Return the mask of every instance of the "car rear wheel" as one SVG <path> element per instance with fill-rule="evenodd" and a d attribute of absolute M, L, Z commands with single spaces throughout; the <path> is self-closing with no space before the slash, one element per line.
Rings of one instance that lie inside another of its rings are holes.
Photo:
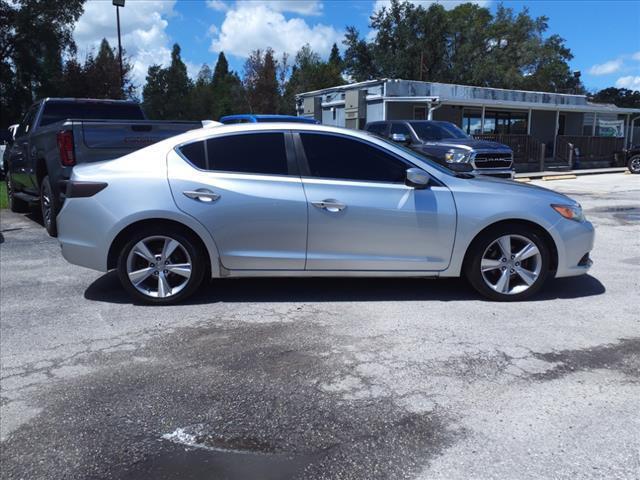
<path fill-rule="evenodd" d="M 635 155 L 630 158 L 628 164 L 628 168 L 631 173 L 636 174 L 640 174 L 640 153 L 639 155 Z"/>
<path fill-rule="evenodd" d="M 51 185 L 49 176 L 45 176 L 41 182 L 40 191 L 40 204 L 42 217 L 45 228 L 51 237 L 57 237 L 57 223 L 56 218 L 60 208 L 60 202 Z"/>
<path fill-rule="evenodd" d="M 119 278 L 123 286 L 134 299 L 151 304 L 173 304 L 183 300 L 195 292 L 202 282 L 205 270 L 205 256 L 200 245 L 191 237 L 176 230 L 169 230 L 161 228 L 148 228 L 134 234 L 122 250 L 119 256 L 117 269 Z"/>
<path fill-rule="evenodd" d="M 480 293 L 490 299 L 500 301 L 514 301 L 527 299 L 539 291 L 549 274 L 550 266 L 550 251 L 544 239 L 534 230 L 522 225 L 514 224 L 501 226 L 494 228 L 482 233 L 472 244 L 465 265 L 465 275 L 473 287 Z"/>
<path fill-rule="evenodd" d="M 15 197 L 14 186 L 11 178 L 11 174 L 7 171 L 6 178 L 6 189 L 8 200 L 8 205 L 9 209 L 13 212 L 20 213 L 24 213 L 28 212 L 29 208 L 28 203 L 20 199 Z"/>

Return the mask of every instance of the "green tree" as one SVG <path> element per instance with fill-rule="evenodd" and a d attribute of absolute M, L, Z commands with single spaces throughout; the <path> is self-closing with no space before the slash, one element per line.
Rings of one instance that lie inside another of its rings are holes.
<path fill-rule="evenodd" d="M 356 81 L 380 77 L 401 78 L 504 88 L 576 93 L 584 91 L 579 78 L 573 75 L 568 64 L 573 56 L 562 38 L 556 35 L 546 36 L 549 21 L 545 16 L 533 18 L 525 7 L 516 15 L 512 9 L 499 4 L 494 16 L 489 9 L 470 3 L 462 4 L 448 11 L 438 4 L 433 4 L 428 8 L 403 0 L 391 0 L 390 4 L 377 11 L 371 18 L 371 27 L 376 35 L 371 42 L 363 41 L 354 27 L 348 27 L 345 36 L 344 70 Z"/>
<path fill-rule="evenodd" d="M 622 108 L 640 108 L 640 91 L 623 88 L 608 87 L 590 95 L 589 96 L 589 100 L 596 103 L 600 103 L 613 104 Z"/>
<path fill-rule="evenodd" d="M 168 85 L 167 78 L 167 69 L 163 68 L 159 65 L 153 65 L 148 68 L 146 82 L 143 88 L 143 108 L 147 116 L 151 119 L 168 119 L 167 100 Z"/>
<path fill-rule="evenodd" d="M 63 68 L 62 58 L 64 54 L 74 51 L 75 47 L 72 37 L 73 28 L 83 9 L 84 0 L 53 1 L 49 0 L 0 0 L 0 127 L 4 128 L 10 124 L 19 121 L 30 104 L 39 96 L 56 96 L 61 86 L 61 79 Z"/>
<path fill-rule="evenodd" d="M 220 52 L 214 71 L 212 81 L 212 90 L 213 104 L 212 119 L 217 120 L 223 116 L 238 113 L 243 113 L 250 110 L 244 86 L 238 75 L 234 72 L 229 71 L 228 64 L 224 52 Z"/>
<path fill-rule="evenodd" d="M 84 74 L 88 89 L 86 96 L 94 98 L 115 99 L 133 98 L 135 90 L 130 77 L 131 76 L 132 66 L 123 52 L 123 77 L 121 81 L 119 60 L 115 48 L 112 48 L 106 39 L 102 39 L 97 56 L 89 55 L 84 66 Z M 72 96 L 77 97 L 78 93 L 72 94 Z"/>
<path fill-rule="evenodd" d="M 190 110 L 189 114 L 191 118 L 200 120 L 207 119 L 213 119 L 214 101 L 212 85 L 213 74 L 208 65 L 204 64 L 200 70 L 190 95 Z"/>
<path fill-rule="evenodd" d="M 267 48 L 264 52 L 260 49 L 252 51 L 245 63 L 245 70 L 244 83 L 250 108 L 252 113 L 279 113 L 280 99 L 279 87 L 277 79 L 277 62 L 274 57 L 274 53 L 271 48 Z"/>

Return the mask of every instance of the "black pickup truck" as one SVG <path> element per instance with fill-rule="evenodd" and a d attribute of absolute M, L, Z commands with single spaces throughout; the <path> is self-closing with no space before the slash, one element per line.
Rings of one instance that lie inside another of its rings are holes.
<path fill-rule="evenodd" d="M 507 146 L 499 143 L 483 140 L 474 139 L 452 123 L 443 121 L 419 120 L 390 120 L 366 123 L 365 130 L 373 134 L 384 137 L 396 142 L 404 144 L 416 152 L 423 154 L 453 170 L 460 171 L 467 171 L 477 175 L 485 175 L 509 179 L 514 177 L 513 160 L 513 151 Z M 463 169 L 458 167 L 467 167 Z"/>
<path fill-rule="evenodd" d="M 147 121 L 139 104 L 133 101 L 60 98 L 47 98 L 37 102 L 30 107 L 19 126 L 5 156 L 6 177 L 9 206 L 12 211 L 24 211 L 32 204 L 39 204 L 45 227 L 51 236 L 57 235 L 56 218 L 64 199 L 61 194 L 61 182 L 69 178 L 74 165 L 117 158 L 164 139 L 202 126 L 201 122 Z"/>

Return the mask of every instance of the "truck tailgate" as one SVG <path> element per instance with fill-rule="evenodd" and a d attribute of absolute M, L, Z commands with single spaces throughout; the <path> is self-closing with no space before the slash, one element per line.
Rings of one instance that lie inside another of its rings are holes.
<path fill-rule="evenodd" d="M 76 139 L 76 148 L 93 150 L 80 161 L 93 161 L 121 156 L 173 136 L 201 127 L 201 122 L 142 121 L 117 121 L 111 120 L 106 122 L 98 121 L 85 121 L 81 122 L 82 134 L 82 140 Z M 109 150 L 100 152 L 94 150 Z"/>

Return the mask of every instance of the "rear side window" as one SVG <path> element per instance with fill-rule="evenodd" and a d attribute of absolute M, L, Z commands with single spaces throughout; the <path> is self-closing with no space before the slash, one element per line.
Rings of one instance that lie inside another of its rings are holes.
<path fill-rule="evenodd" d="M 339 136 L 323 134 L 300 133 L 311 175 L 314 177 L 366 181 L 404 183 L 408 165 L 381 149 L 358 140 Z"/>
<path fill-rule="evenodd" d="M 192 164 L 198 168 L 203 170 L 207 169 L 206 159 L 205 152 L 205 145 L 204 141 L 200 141 L 184 145 L 179 149 L 183 156 L 189 160 Z"/>
<path fill-rule="evenodd" d="M 284 175 L 288 174 L 288 169 L 284 135 L 280 133 L 250 133 L 252 134 L 231 135 L 207 139 L 208 170 L 232 172 Z"/>
<path fill-rule="evenodd" d="M 76 119 L 81 119 L 134 120 L 144 120 L 144 116 L 141 109 L 137 104 L 131 103 L 120 103 L 78 102 L 46 102 L 40 124 L 42 126 L 71 118 Z"/>
<path fill-rule="evenodd" d="M 191 143 L 180 147 L 180 153 L 198 168 L 207 170 L 228 172 L 262 174 L 288 175 L 288 168 L 284 137 L 283 133 L 256 133 L 254 134 L 231 135 L 213 138 L 203 141 Z"/>

